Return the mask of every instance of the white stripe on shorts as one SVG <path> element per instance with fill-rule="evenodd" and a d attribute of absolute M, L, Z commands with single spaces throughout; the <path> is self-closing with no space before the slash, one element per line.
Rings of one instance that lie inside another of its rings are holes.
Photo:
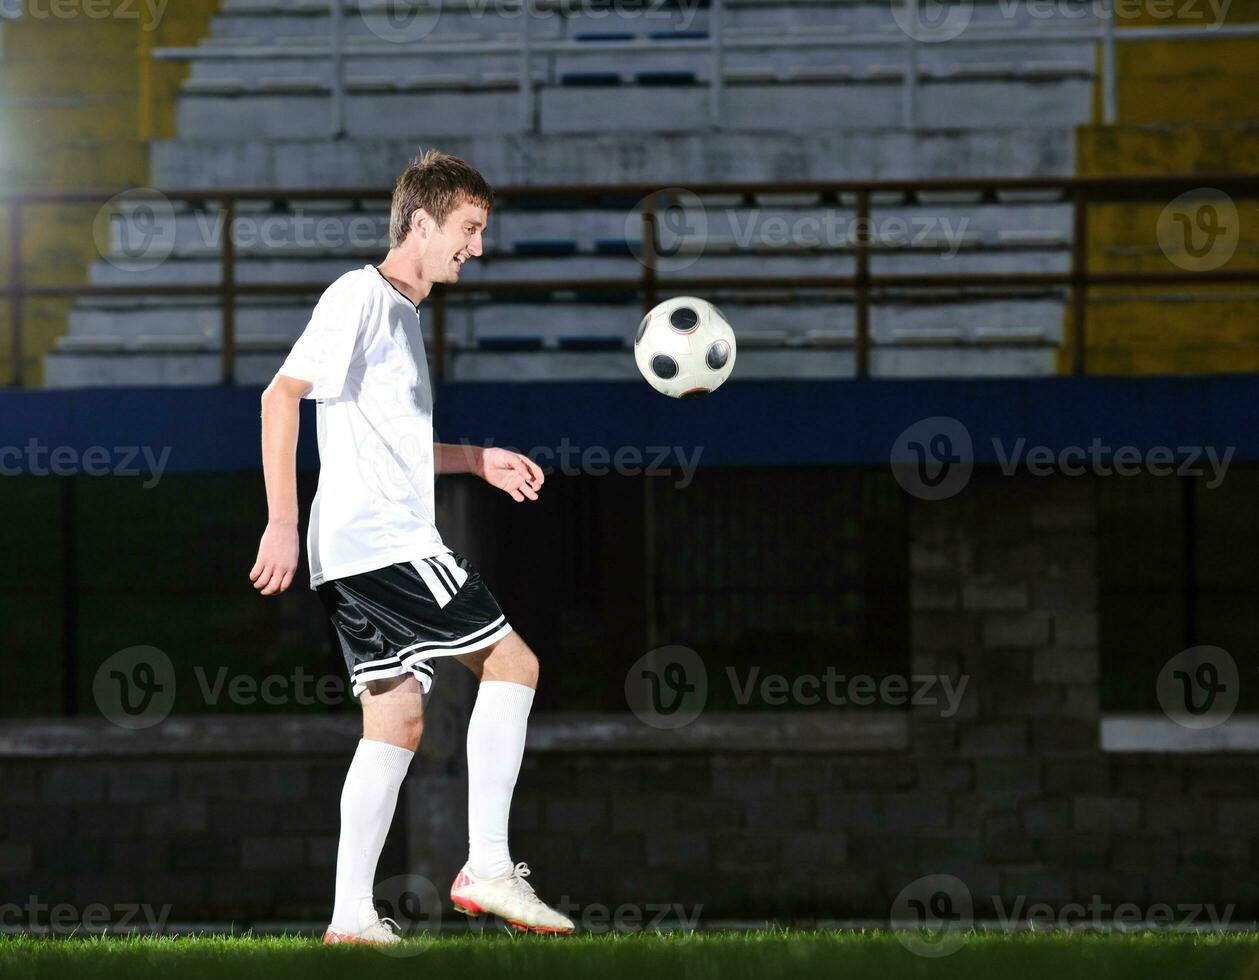
<path fill-rule="evenodd" d="M 448 570 L 454 581 L 456 594 L 461 589 L 466 582 L 468 577 L 468 572 L 459 566 L 452 554 L 446 553 L 434 557 L 435 561 Z"/>
<path fill-rule="evenodd" d="M 418 573 L 433 597 L 440 607 L 443 607 L 453 599 L 454 593 L 434 568 L 424 560 L 411 562 L 412 566 Z"/>
<path fill-rule="evenodd" d="M 463 637 L 454 640 L 442 641 L 423 641 L 398 651 L 404 662 L 433 657 L 457 654 L 477 650 L 496 642 L 510 632 L 512 628 L 506 621 L 503 614 L 494 621 Z"/>

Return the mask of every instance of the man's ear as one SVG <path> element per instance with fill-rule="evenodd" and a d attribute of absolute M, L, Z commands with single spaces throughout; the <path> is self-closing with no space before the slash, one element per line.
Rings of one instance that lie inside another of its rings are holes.
<path fill-rule="evenodd" d="M 417 233 L 421 239 L 426 239 L 434 228 L 435 224 L 430 216 L 424 208 L 417 208 L 412 214 L 410 227 L 411 231 Z"/>

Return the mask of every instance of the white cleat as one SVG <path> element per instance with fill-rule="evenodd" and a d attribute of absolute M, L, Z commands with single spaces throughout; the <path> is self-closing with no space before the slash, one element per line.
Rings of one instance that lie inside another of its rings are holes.
<path fill-rule="evenodd" d="M 475 879 L 465 864 L 452 885 L 450 896 L 455 910 L 468 915 L 489 914 L 498 916 L 517 929 L 530 932 L 553 934 L 569 934 L 575 930 L 574 923 L 567 917 L 546 905 L 525 880 L 531 873 L 526 863 L 520 862 L 508 874 L 497 878 Z"/>
<path fill-rule="evenodd" d="M 338 931 L 329 926 L 323 937 L 323 944 L 328 945 L 345 943 L 371 945 L 389 945 L 401 942 L 400 930 L 396 922 L 387 917 L 376 921 L 357 933 L 349 933 Z"/>

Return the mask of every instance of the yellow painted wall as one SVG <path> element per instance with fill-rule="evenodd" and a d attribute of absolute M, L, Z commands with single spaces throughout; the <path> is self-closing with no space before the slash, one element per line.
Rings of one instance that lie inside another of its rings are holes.
<path fill-rule="evenodd" d="M 219 0 L 169 0 L 155 21 L 149 4 L 133 0 L 61 0 L 30 5 L 20 20 L 0 23 L 0 191 L 105 189 L 113 192 L 149 182 L 148 140 L 174 136 L 174 99 L 187 68 L 179 63 L 153 63 L 148 54 L 153 47 L 193 44 L 206 35 Z M 36 283 L 83 283 L 91 263 L 99 257 L 91 229 L 98 207 L 58 205 L 34 207 L 25 212 L 23 246 L 25 278 Z M 68 301 L 27 301 L 24 318 L 23 382 L 40 385 L 42 357 L 66 330 Z M 8 379 L 10 330 L 8 304 L 0 304 L 0 379 Z M 0 281 L 9 282 L 8 209 L 0 204 Z"/>
<path fill-rule="evenodd" d="M 1259 39 L 1233 40 L 1184 39 L 1175 41 L 1125 42 L 1117 47 L 1117 126 L 1100 125 L 1101 81 L 1095 90 L 1095 122 L 1078 132 L 1077 172 L 1086 175 L 1252 172 L 1259 170 Z M 1130 287 L 1097 290 L 1090 301 L 1087 361 L 1090 372 L 1125 374 L 1172 374 L 1259 371 L 1259 288 L 1236 285 L 1190 285 L 1155 289 Z M 1146 204 L 1097 205 L 1090 209 L 1089 264 L 1097 271 L 1177 270 L 1158 245 L 1157 230 L 1166 201 Z M 1119 19 L 1120 26 L 1206 26 L 1217 20 L 1206 0 L 1176 0 L 1165 8 L 1146 3 L 1144 17 Z M 1259 200 L 1234 200 L 1239 242 L 1223 268 L 1259 268 Z M 1232 0 L 1223 23 L 1259 23 L 1259 0 Z M 1179 11 L 1179 17 L 1153 16 L 1151 10 Z M 1072 351 L 1064 350 L 1059 367 L 1067 371 Z"/>

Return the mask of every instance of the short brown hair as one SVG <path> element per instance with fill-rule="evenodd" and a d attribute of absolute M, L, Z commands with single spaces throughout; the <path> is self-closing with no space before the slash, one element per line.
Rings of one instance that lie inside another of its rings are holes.
<path fill-rule="evenodd" d="M 392 201 L 390 228 L 391 247 L 399 247 L 409 234 L 413 213 L 422 207 L 441 227 L 452 211 L 465 201 L 483 206 L 488 212 L 493 206 L 493 192 L 481 174 L 463 159 L 431 149 L 413 160 L 397 179 Z"/>

